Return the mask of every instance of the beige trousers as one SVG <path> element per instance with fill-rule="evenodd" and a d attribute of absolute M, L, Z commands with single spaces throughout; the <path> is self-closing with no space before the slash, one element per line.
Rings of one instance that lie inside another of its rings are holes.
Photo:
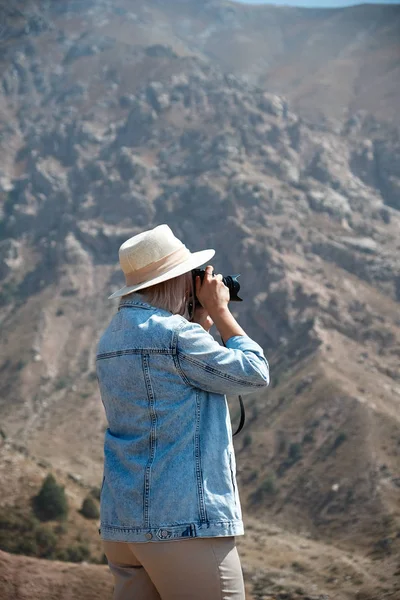
<path fill-rule="evenodd" d="M 239 558 L 234 537 L 215 537 L 173 541 L 141 543 L 109 542 L 103 541 L 104 550 L 111 571 L 114 577 L 114 600 L 245 600 L 243 577 Z"/>

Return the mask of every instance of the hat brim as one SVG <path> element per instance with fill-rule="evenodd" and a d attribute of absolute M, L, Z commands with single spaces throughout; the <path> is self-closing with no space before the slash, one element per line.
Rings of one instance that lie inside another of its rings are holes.
<path fill-rule="evenodd" d="M 215 254 L 215 250 L 211 249 L 192 253 L 191 256 L 185 261 L 173 268 L 167 271 L 163 274 L 136 285 L 132 286 L 125 286 L 112 294 L 108 299 L 112 299 L 122 297 L 129 294 L 171 279 L 188 272 L 202 265 L 210 260 Z"/>

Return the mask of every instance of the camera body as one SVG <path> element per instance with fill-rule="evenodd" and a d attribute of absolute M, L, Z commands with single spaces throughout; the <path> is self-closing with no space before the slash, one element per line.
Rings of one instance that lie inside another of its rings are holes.
<path fill-rule="evenodd" d="M 222 281 L 226 287 L 228 287 L 230 294 L 230 301 L 243 301 L 238 295 L 240 288 L 240 283 L 238 282 L 239 274 L 235 275 L 231 275 L 223 276 Z M 202 283 L 205 275 L 205 269 L 193 269 L 192 271 L 194 286 L 195 287 L 196 276 L 199 276 Z M 196 297 L 196 306 L 200 305 Z"/>

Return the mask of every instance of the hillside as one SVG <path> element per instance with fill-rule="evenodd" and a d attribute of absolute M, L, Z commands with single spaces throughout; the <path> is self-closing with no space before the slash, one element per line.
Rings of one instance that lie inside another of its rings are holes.
<path fill-rule="evenodd" d="M 3 27 L 3 39 L 21 42 L 21 31 L 28 20 L 27 38 L 40 33 L 43 40 L 49 40 L 49 31 L 67 32 L 66 46 L 70 51 L 68 59 L 81 54 L 103 53 L 116 45 L 128 48 L 146 45 L 166 45 L 181 56 L 199 56 L 221 66 L 224 71 L 239 76 L 249 83 L 259 85 L 268 90 L 286 96 L 293 110 L 310 123 L 328 122 L 330 127 L 336 127 L 359 112 L 367 112 L 379 118 L 399 125 L 398 99 L 400 95 L 400 5 L 362 5 L 339 9 L 307 9 L 270 6 L 250 6 L 223 0 L 177 0 L 168 3 L 156 0 L 144 3 L 140 0 L 87 0 L 83 2 L 54 3 L 16 0 L 11 10 L 4 1 L 4 13 L 13 13 L 15 30 Z"/>
<path fill-rule="evenodd" d="M 261 528 L 267 549 L 258 548 L 256 535 L 241 541 L 248 558 L 248 586 L 274 543 L 291 546 L 290 565 L 303 543 L 311 548 L 302 582 L 303 599 L 315 583 L 320 593 L 340 592 L 343 598 L 378 599 L 398 589 L 400 462 L 400 326 L 399 311 L 400 289 L 400 136 L 393 114 L 399 78 L 381 79 L 365 70 L 365 82 L 374 81 L 374 96 L 368 98 L 360 78 L 359 97 L 348 102 L 347 80 L 336 66 L 337 48 L 355 42 L 346 59 L 356 71 L 362 63 L 388 65 L 399 53 L 397 7 L 324 11 L 245 7 L 223 2 L 102 2 L 81 3 L 23 3 L 1 9 L 6 18 L 1 47 L 0 148 L 2 159 L 0 178 L 0 328 L 1 332 L 0 441 L 1 507 L 19 506 L 25 511 L 49 469 L 54 471 L 66 487 L 74 510 L 69 522 L 71 541 L 84 522 L 77 512 L 86 492 L 101 481 L 103 432 L 106 424 L 95 377 L 95 352 L 98 335 L 117 307 L 105 298 L 123 283 L 117 262 L 118 247 L 129 235 L 166 222 L 191 250 L 216 248 L 215 269 L 226 274 L 240 272 L 244 304 L 232 306 L 247 332 L 263 345 L 271 364 L 272 384 L 268 392 L 247 398 L 247 425 L 237 444 L 237 464 L 242 500 L 251 528 Z M 311 67 L 308 45 L 312 31 L 323 37 L 325 54 L 311 52 L 334 73 L 326 90 L 333 108 L 302 78 L 318 109 L 310 118 L 296 95 L 299 89 L 283 66 L 286 60 L 303 77 L 292 56 L 303 57 L 309 76 L 321 83 L 318 64 Z M 247 63 L 240 45 L 245 25 L 254 34 L 251 41 L 270 66 L 243 78 Z M 339 562 L 347 556 L 365 566 L 350 577 L 351 585 L 328 573 L 330 548 Z M 267 24 L 289 44 L 262 46 L 256 31 L 269 32 Z M 101 558 L 94 521 L 84 528 L 93 557 Z M 322 555 L 320 574 L 311 567 L 314 553 Z M 231 399 L 233 421 L 237 419 L 236 399 Z M 332 96 L 336 76 L 343 86 Z M 231 64 L 218 52 L 226 49 Z"/>

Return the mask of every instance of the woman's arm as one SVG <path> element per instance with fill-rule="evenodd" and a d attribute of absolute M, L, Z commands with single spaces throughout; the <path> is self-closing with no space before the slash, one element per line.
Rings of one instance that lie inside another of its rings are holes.
<path fill-rule="evenodd" d="M 226 343 L 226 347 L 222 346 L 198 324 L 184 322 L 177 332 L 176 351 L 176 368 L 186 384 L 211 392 L 222 394 L 243 394 L 250 393 L 265 387 L 269 384 L 269 366 L 262 349 L 258 344 L 245 335 L 238 335 L 230 336 Z"/>
<path fill-rule="evenodd" d="M 213 266 L 207 266 L 203 282 L 196 278 L 196 295 L 203 308 L 203 317 L 208 314 L 214 322 L 225 344 L 225 348 L 218 343 L 208 333 L 202 322 L 203 328 L 194 323 L 183 323 L 177 334 L 177 365 L 179 373 L 187 384 L 212 392 L 224 394 L 233 393 L 248 393 L 269 385 L 269 367 L 261 347 L 247 336 L 230 312 L 228 306 L 230 297 L 229 290 L 222 282 L 222 275 L 213 276 Z"/>

